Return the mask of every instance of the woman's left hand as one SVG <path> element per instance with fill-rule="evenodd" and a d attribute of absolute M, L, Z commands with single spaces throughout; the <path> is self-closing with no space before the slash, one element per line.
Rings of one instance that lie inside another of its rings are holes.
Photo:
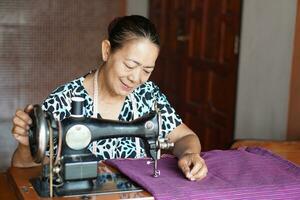
<path fill-rule="evenodd" d="M 178 166 L 189 180 L 193 181 L 197 181 L 202 179 L 207 175 L 208 171 L 207 167 L 204 160 L 202 159 L 198 153 L 185 153 L 178 161 Z"/>

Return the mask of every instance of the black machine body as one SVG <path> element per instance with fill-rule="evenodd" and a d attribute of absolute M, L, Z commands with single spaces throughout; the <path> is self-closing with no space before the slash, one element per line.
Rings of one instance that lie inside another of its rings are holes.
<path fill-rule="evenodd" d="M 157 168 L 157 161 L 160 157 L 160 148 L 170 148 L 174 145 L 169 142 L 159 140 L 161 128 L 161 120 L 159 111 L 152 111 L 148 114 L 132 121 L 128 122 L 84 117 L 82 114 L 82 101 L 73 101 L 72 106 L 72 116 L 60 121 L 56 121 L 51 113 L 43 111 L 39 105 L 35 105 L 30 115 L 33 120 L 29 133 L 29 140 L 31 153 L 34 160 L 38 163 L 42 162 L 49 146 L 50 142 L 57 144 L 56 157 L 57 158 L 49 161 L 54 163 L 52 168 L 45 164 L 41 176 L 30 181 L 41 196 L 49 196 L 49 190 L 53 187 L 55 196 L 66 196 L 87 193 L 99 192 L 96 186 L 99 178 L 98 169 L 98 165 L 99 159 L 86 148 L 94 141 L 103 139 L 125 137 L 135 137 L 139 138 L 143 141 L 146 154 L 151 157 L 154 163 L 154 176 L 159 176 L 159 171 Z M 52 175 L 53 183 L 49 185 L 49 176 Z M 50 188 L 48 191 L 44 188 Z M 52 173 L 47 173 L 48 170 Z M 53 138 L 51 142 L 50 138 Z"/>

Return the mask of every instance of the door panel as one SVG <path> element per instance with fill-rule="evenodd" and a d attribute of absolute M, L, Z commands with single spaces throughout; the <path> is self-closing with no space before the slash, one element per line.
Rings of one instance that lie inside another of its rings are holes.
<path fill-rule="evenodd" d="M 177 0 L 150 0 L 150 18 L 157 25 L 161 38 L 161 53 L 157 62 L 157 66 L 151 78 L 159 84 L 164 93 L 168 96 L 169 100 L 190 128 L 196 132 L 200 139 L 204 150 L 219 148 L 222 149 L 229 147 L 233 139 L 234 116 L 235 110 L 237 73 L 238 63 L 238 40 L 240 32 L 241 8 L 241 0 L 191 0 L 187 1 Z"/>

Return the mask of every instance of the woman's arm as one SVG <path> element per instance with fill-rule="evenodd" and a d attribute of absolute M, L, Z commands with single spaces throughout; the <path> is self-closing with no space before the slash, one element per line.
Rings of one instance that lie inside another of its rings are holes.
<path fill-rule="evenodd" d="M 11 162 L 11 165 L 14 167 L 22 167 L 20 168 L 32 167 L 40 165 L 40 164 L 35 163 L 32 158 L 30 151 L 29 146 L 24 145 L 20 143 L 19 144 L 13 155 Z"/>
<path fill-rule="evenodd" d="M 200 156 L 201 147 L 200 142 L 196 134 L 183 123 L 176 128 L 168 135 L 168 139 L 172 142 L 174 142 L 173 154 L 177 156 L 179 160 L 178 161 L 178 167 L 180 168 L 187 178 L 193 181 L 195 180 L 199 180 L 203 179 L 206 175 L 208 171 L 204 160 Z"/>

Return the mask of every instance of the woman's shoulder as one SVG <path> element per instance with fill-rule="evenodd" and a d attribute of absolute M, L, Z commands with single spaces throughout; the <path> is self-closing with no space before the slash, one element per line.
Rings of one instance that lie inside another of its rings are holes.
<path fill-rule="evenodd" d="M 167 101 L 166 96 L 162 93 L 160 89 L 155 83 L 151 81 L 147 81 L 141 85 L 136 89 L 135 89 L 133 93 L 136 99 L 138 99 L 138 101 L 142 101 L 145 104 L 151 104 L 152 106 L 153 100 L 165 102 Z"/>
<path fill-rule="evenodd" d="M 136 88 L 134 92 L 137 93 L 141 94 L 149 92 L 154 92 L 158 90 L 159 90 L 159 88 L 155 83 L 151 81 L 148 81 L 142 84 L 137 88 Z"/>
<path fill-rule="evenodd" d="M 61 120 L 70 115 L 71 103 L 71 98 L 74 97 L 82 97 L 87 100 L 88 100 L 85 106 L 86 106 L 86 112 L 90 112 L 91 104 L 91 100 L 88 95 L 83 85 L 83 82 L 85 77 L 84 76 L 75 79 L 60 86 L 55 89 L 43 102 L 43 109 L 52 112 L 56 118 Z"/>
<path fill-rule="evenodd" d="M 67 93 L 72 93 L 73 95 L 71 96 L 77 96 L 76 93 L 79 94 L 84 90 L 83 84 L 84 76 L 77 78 L 71 81 L 61 85 L 56 88 L 51 94 L 52 95 L 57 95 Z"/>

